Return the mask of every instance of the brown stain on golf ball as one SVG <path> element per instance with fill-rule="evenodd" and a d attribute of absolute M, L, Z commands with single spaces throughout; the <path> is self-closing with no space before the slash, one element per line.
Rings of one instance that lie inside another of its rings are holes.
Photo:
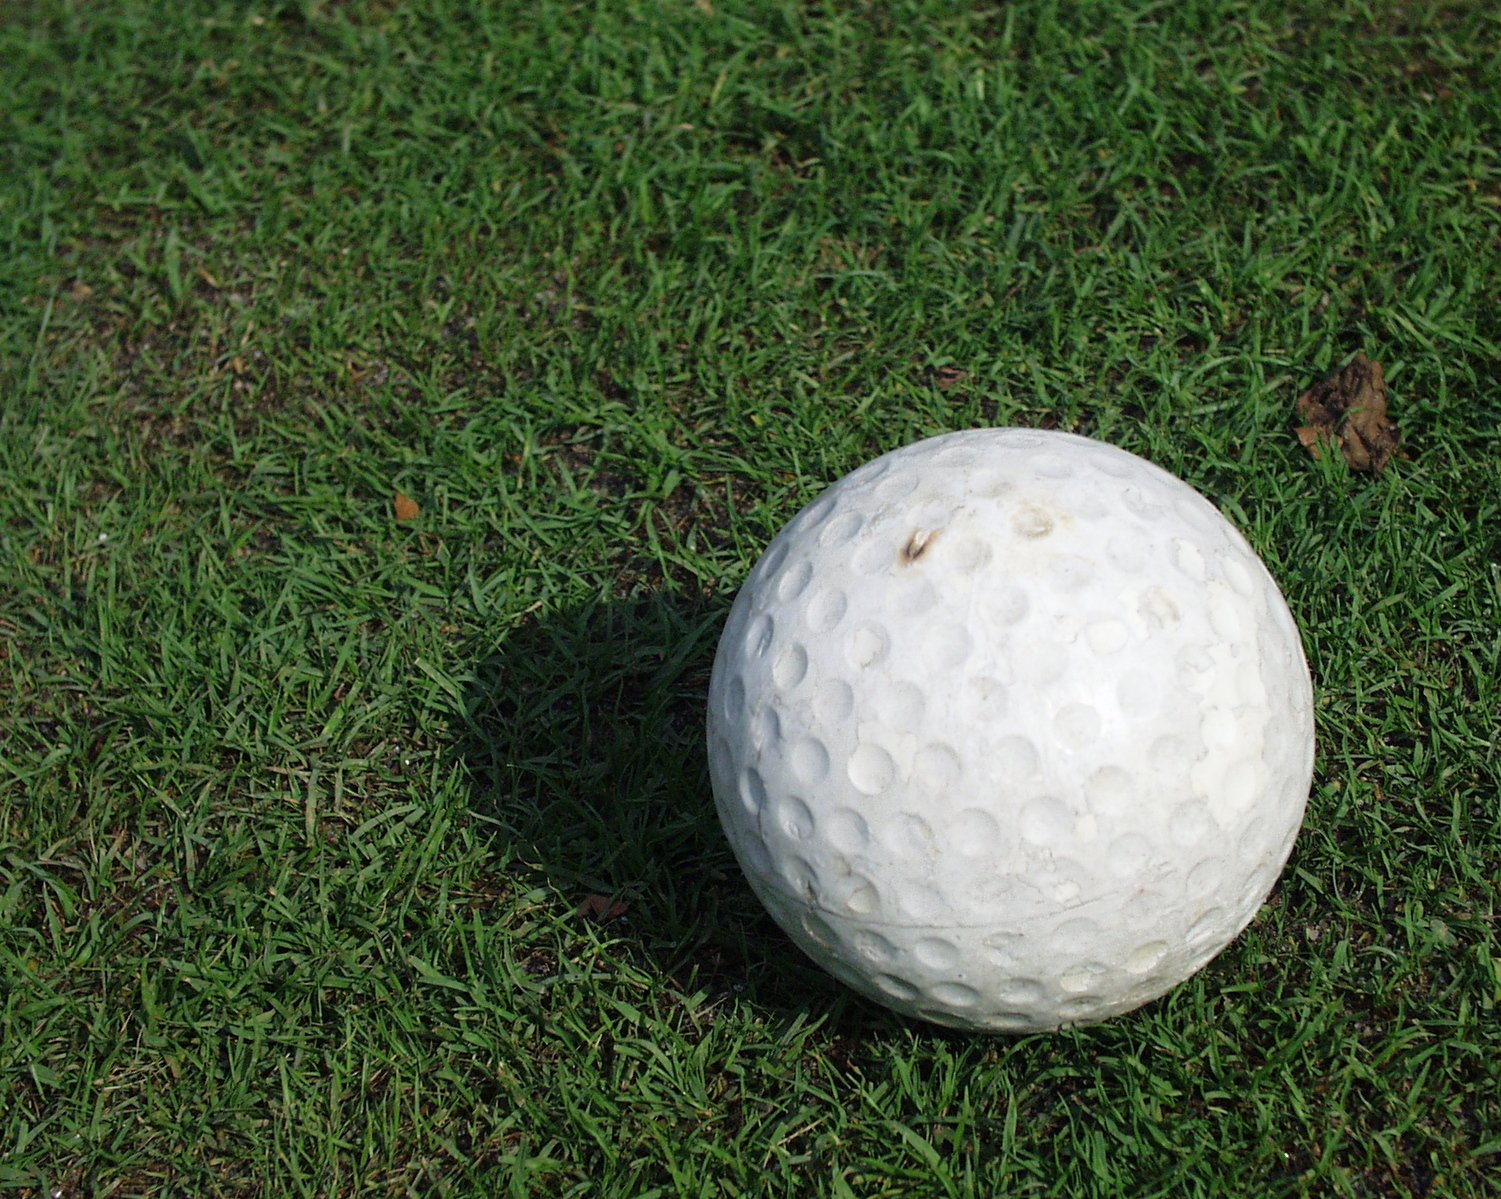
<path fill-rule="evenodd" d="M 1139 611 L 1143 618 L 1156 628 L 1163 629 L 1178 624 L 1182 618 L 1180 609 L 1171 594 L 1159 586 L 1153 586 L 1144 592 L 1139 603 Z"/>
<path fill-rule="evenodd" d="M 1055 527 L 1055 519 L 1053 514 L 1036 504 L 1024 504 L 1014 513 L 1011 523 L 1014 531 L 1023 538 L 1032 539 L 1040 539 L 1049 535 Z"/>
<path fill-rule="evenodd" d="M 904 567 L 914 565 L 924 557 L 941 536 L 942 530 L 932 530 L 918 529 L 914 530 L 900 551 L 899 560 Z"/>

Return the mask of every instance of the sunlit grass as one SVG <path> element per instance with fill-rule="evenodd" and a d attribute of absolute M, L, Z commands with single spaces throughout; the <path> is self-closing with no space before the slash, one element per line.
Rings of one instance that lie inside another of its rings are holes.
<path fill-rule="evenodd" d="M 1496 741 L 1501 704 L 1500 25 L 1483 5 L 752 3 L 154 4 L 10 4 L 0 16 L 0 1024 L 0 1185 L 63 1195 L 1444 1195 L 1485 1195 L 1501 1155 Z M 1143 1011 L 1100 1027 L 1020 1040 L 960 1037 L 885 1015 L 827 981 L 761 914 L 716 827 L 701 744 L 707 669 L 729 599 L 773 531 L 835 477 L 906 440 L 981 424 L 1050 425 L 1095 435 L 1147 456 L 1207 493 L 1266 556 L 1301 623 L 1317 683 L 1320 757 L 1304 835 L 1259 920 L 1202 974 Z M 1359 349 L 1385 365 L 1406 455 L 1377 479 L 1309 458 L 1292 434 L 1297 393 Z M 398 523 L 397 490 L 422 508 Z"/>

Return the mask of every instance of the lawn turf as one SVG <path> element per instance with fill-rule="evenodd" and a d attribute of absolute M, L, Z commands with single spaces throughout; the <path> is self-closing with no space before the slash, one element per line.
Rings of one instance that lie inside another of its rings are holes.
<path fill-rule="evenodd" d="M 1501 1172 L 1498 711 L 1501 697 L 1501 19 L 1478 4 L 757 2 L 68 3 L 12 0 L 0 14 L 0 1185 L 36 1195 L 1482 1196 Z M 1282 880 L 1253 926 L 1200 975 L 1140 1012 L 1099 1027 L 1017 1039 L 959 1036 L 890 1017 L 828 982 L 760 912 L 716 827 L 702 747 L 702 707 L 716 635 L 735 589 L 774 530 L 832 480 L 875 454 L 922 436 L 990 423 L 1069 428 L 1144 454 L 1207 493 L 1265 555 L 1303 628 L 1317 689 L 1319 756 L 1306 827 Z M 1298 392 L 1358 350 L 1385 364 L 1406 455 L 1375 479 L 1308 456 L 1292 433 Z M 421 510 L 397 522 L 398 490 Z"/>

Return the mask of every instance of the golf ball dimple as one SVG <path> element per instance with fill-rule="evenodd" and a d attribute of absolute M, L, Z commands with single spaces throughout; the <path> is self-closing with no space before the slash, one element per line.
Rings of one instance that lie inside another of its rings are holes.
<path fill-rule="evenodd" d="M 1249 923 L 1281 871 L 1302 819 L 1313 763 L 1312 692 L 1299 635 L 1276 584 L 1239 532 L 1189 486 L 1123 450 L 1065 433 L 990 428 L 938 437 L 889 453 L 838 481 L 776 536 L 736 597 L 715 660 L 707 713 L 711 781 L 724 830 L 754 890 L 790 938 L 838 979 L 892 1009 L 956 1027 L 1022 1032 L 1101 1020 L 1146 1003 L 1197 971 Z"/>

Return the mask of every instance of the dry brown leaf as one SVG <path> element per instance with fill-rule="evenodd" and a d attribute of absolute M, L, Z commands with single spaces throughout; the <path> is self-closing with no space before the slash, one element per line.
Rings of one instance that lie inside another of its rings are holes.
<path fill-rule="evenodd" d="M 629 904 L 621 899 L 599 894 L 589 894 L 583 901 L 578 910 L 579 915 L 600 923 L 606 923 L 626 915 L 630 909 Z"/>
<path fill-rule="evenodd" d="M 395 519 L 399 522 L 408 522 L 414 520 L 420 515 L 421 509 L 417 503 L 403 493 L 398 491 L 394 496 L 393 504 Z"/>
<path fill-rule="evenodd" d="M 943 367 L 936 370 L 933 374 L 933 381 L 938 390 L 945 391 L 970 378 L 970 372 L 954 367 Z"/>
<path fill-rule="evenodd" d="M 1352 470 L 1379 472 L 1397 450 L 1399 431 L 1388 415 L 1388 396 L 1382 365 L 1358 353 L 1348 365 L 1311 387 L 1297 400 L 1297 414 L 1304 423 L 1295 431 L 1299 441 L 1317 459 L 1326 445 L 1337 445 Z"/>

